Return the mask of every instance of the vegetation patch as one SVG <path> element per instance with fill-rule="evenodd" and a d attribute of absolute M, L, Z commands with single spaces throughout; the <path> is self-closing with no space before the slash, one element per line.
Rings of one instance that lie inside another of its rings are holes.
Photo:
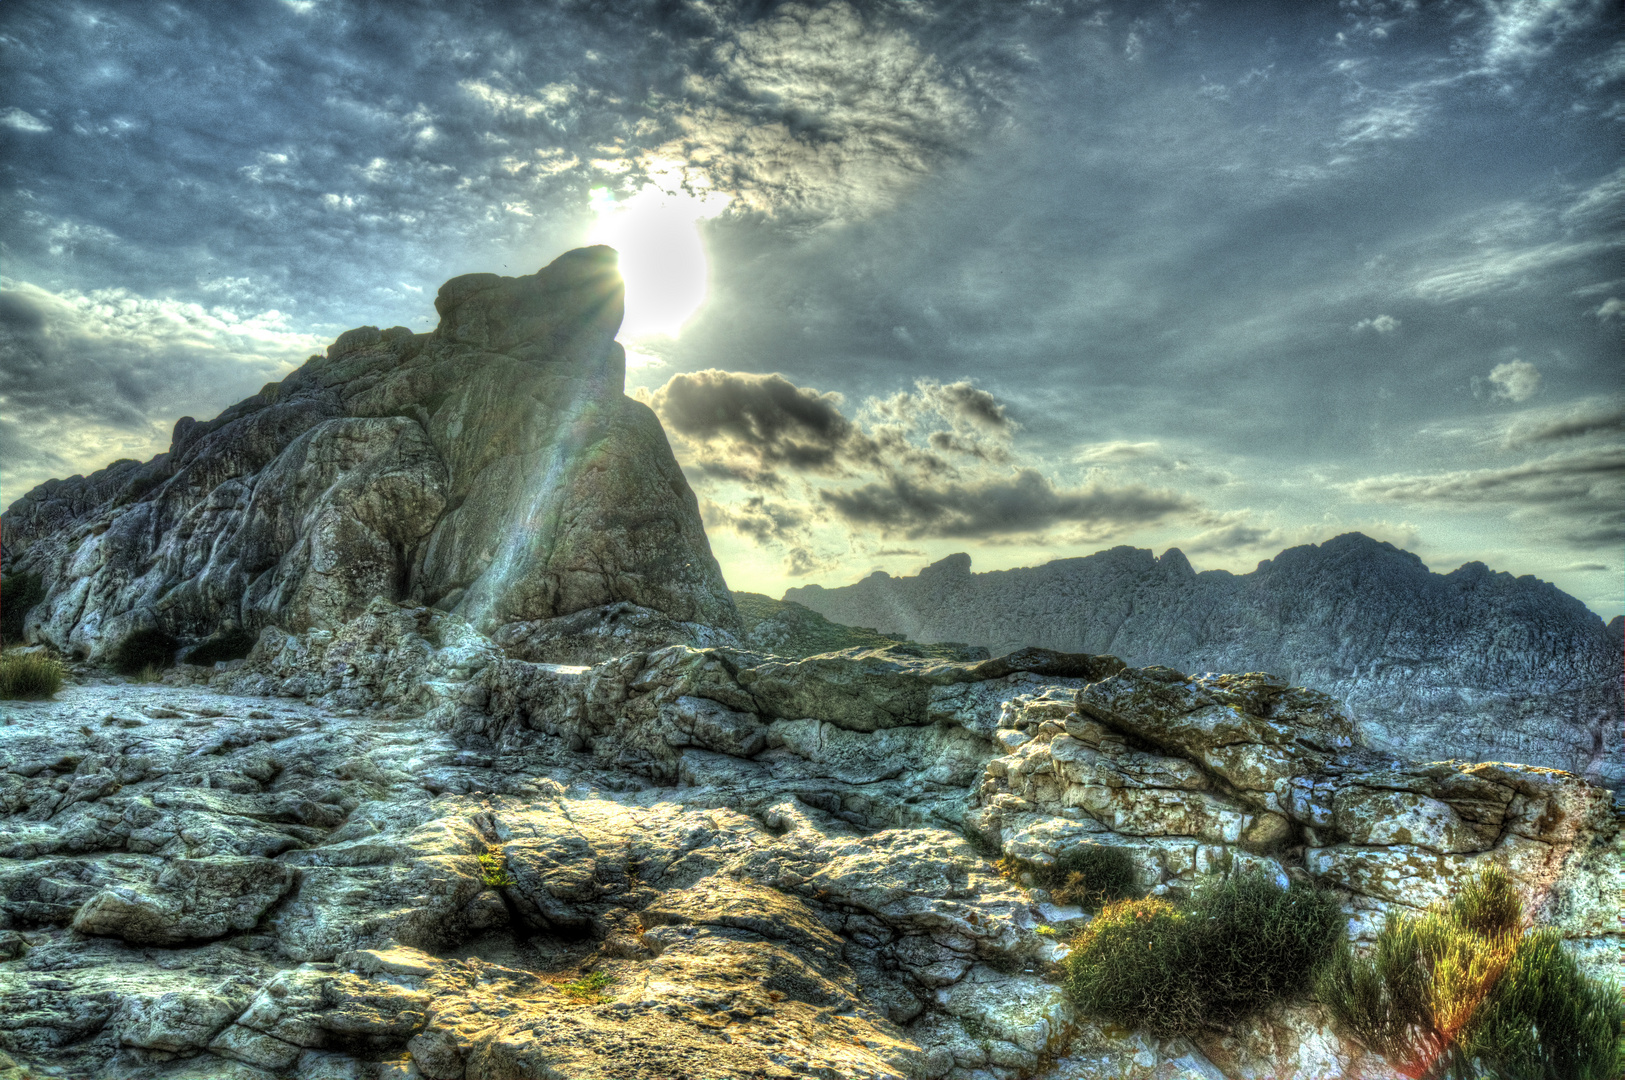
<path fill-rule="evenodd" d="M 599 1004 L 607 1002 L 610 997 L 603 991 L 614 979 L 605 972 L 597 971 L 587 974 L 576 980 L 556 985 L 557 989 L 565 996 L 573 1001 L 583 1004 Z"/>
<path fill-rule="evenodd" d="M 1059 854 L 1053 865 L 1045 865 L 1010 856 L 1001 859 L 998 865 L 1004 876 L 1047 890 L 1057 904 L 1074 904 L 1092 910 L 1131 896 L 1135 890 L 1134 864 L 1129 851 L 1119 847 L 1086 842 L 1073 845 Z"/>
<path fill-rule="evenodd" d="M 14 652 L 0 656 L 0 699 L 11 700 L 45 699 L 55 694 L 63 684 L 65 675 L 63 664 L 42 652 Z"/>
<path fill-rule="evenodd" d="M 496 853 L 486 853 L 478 856 L 478 861 L 481 868 L 483 883 L 490 888 L 500 888 L 514 885 L 517 881 L 508 874 L 503 857 Z"/>
<path fill-rule="evenodd" d="M 1160 1037 L 1192 1034 L 1204 1028 L 1224 1028 L 1275 1000 L 1308 989 L 1316 968 L 1333 952 L 1343 922 L 1332 893 L 1298 882 L 1284 889 L 1262 872 L 1235 875 L 1200 891 L 1181 907 L 1159 898 L 1119 901 L 1107 905 L 1074 941 L 1073 952 L 1062 962 L 1066 987 L 1081 1011 Z"/>
<path fill-rule="evenodd" d="M 118 644 L 109 657 L 109 664 L 117 672 L 127 675 L 135 675 L 150 667 L 160 669 L 172 667 L 180 643 L 171 635 L 158 627 L 134 632 Z"/>
<path fill-rule="evenodd" d="M 1426 1080 L 1491 1077 L 1502 1080 L 1614 1080 L 1625 1075 L 1625 999 L 1618 988 L 1584 976 L 1554 929 L 1524 931 L 1522 904 L 1505 870 L 1490 866 L 1447 905 L 1437 905 L 1421 915 L 1390 915 L 1369 954 L 1358 958 L 1343 941 L 1317 980 L 1317 994 L 1343 1029 L 1405 1076 Z"/>
<path fill-rule="evenodd" d="M 18 644 L 22 642 L 25 616 L 30 609 L 45 599 L 45 591 L 41 577 L 36 573 L 13 573 L 0 578 L 0 639 L 7 643 Z"/>

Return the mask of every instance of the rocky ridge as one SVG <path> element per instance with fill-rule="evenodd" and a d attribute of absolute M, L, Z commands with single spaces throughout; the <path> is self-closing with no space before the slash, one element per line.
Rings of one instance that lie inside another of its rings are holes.
<path fill-rule="evenodd" d="M 1572 771 L 1615 789 L 1625 786 L 1625 718 L 1620 619 L 1607 627 L 1579 601 L 1532 577 L 1515 578 L 1472 562 L 1446 575 L 1434 574 L 1414 555 L 1356 533 L 1285 551 L 1250 574 L 1195 570 L 1176 548 L 1155 559 L 1150 551 L 1123 547 L 1031 568 L 972 574 L 968 555 L 950 555 L 912 577 L 894 578 L 879 572 L 849 587 L 793 587 L 784 596 L 837 622 L 870 626 L 925 642 L 954 639 L 1000 652 L 1030 644 L 1063 651 L 1110 653 L 1136 665 L 1167 665 L 1184 671 L 1267 671 L 1332 695 L 1350 712 L 1365 740 L 1404 756 L 1517 761 Z"/>
<path fill-rule="evenodd" d="M 611 248 L 570 251 L 536 274 L 515 278 L 473 273 L 445 282 L 435 300 L 440 325 L 430 334 L 365 326 L 348 332 L 292 374 L 208 421 L 179 420 L 169 451 L 146 463 L 123 460 L 87 477 L 48 481 L 11 505 L 0 524 L 5 575 L 39 574 L 47 593 L 25 621 L 26 638 L 81 657 L 105 658 L 135 634 L 157 634 L 179 646 L 252 640 L 266 625 L 299 630 L 343 624 L 377 595 L 458 611 L 486 632 L 625 604 L 654 613 L 645 623 L 679 638 L 738 629 L 738 617 L 703 531 L 696 503 L 653 412 L 623 394 L 625 357 L 614 338 L 623 316 L 623 288 Z"/>
<path fill-rule="evenodd" d="M 1384 1075 L 1333 1034 L 1312 1002 L 1290 1002 L 1236 1030 L 1166 1043 L 1104 1028 L 1075 1013 L 1055 982 L 1057 935 L 1088 917 L 998 873 L 1001 854 L 1041 864 L 1081 839 L 1128 849 L 1142 889 L 1172 895 L 1249 867 L 1337 887 L 1356 939 L 1369 937 L 1384 910 L 1425 905 L 1489 860 L 1512 869 L 1537 920 L 1557 926 L 1593 973 L 1625 974 L 1625 844 L 1607 790 L 1555 770 L 1509 765 L 1404 761 L 1362 745 L 1352 719 L 1328 696 L 1260 675 L 1194 677 L 1099 656 L 1031 649 L 988 660 L 942 660 L 905 645 L 793 659 L 681 644 L 573 666 L 514 659 L 458 615 L 376 600 L 346 625 L 294 633 L 269 628 L 246 662 L 176 669 L 161 687 L 85 681 L 52 702 L 8 707 L 0 735 L 0 1013 L 0 1046 L 22 1063 L 76 1077 L 395 1077 L 919 1077 L 957 1080 Z"/>

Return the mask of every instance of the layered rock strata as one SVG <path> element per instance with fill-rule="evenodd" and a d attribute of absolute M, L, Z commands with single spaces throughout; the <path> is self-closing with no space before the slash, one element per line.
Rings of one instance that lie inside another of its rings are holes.
<path fill-rule="evenodd" d="M 977 574 L 965 554 L 949 556 L 912 577 L 894 578 L 879 572 L 852 586 L 828 589 L 816 585 L 788 590 L 785 596 L 839 623 L 869 626 L 922 641 L 963 641 L 1001 651 L 1028 645 L 1078 652 L 1112 653 L 1135 665 L 1163 664 L 1185 671 L 1267 671 L 1332 695 L 1352 714 L 1364 739 L 1402 755 L 1516 761 L 1573 771 L 1616 789 L 1625 786 L 1625 696 L 1621 680 L 1621 619 L 1608 627 L 1579 601 L 1530 576 L 1514 578 L 1473 562 L 1445 575 L 1434 574 L 1414 555 L 1356 533 L 1288 550 L 1248 574 L 1195 570 L 1176 548 L 1155 559 L 1148 550 L 1123 547 L 1031 568 Z"/>
<path fill-rule="evenodd" d="M 514 660 L 454 615 L 377 601 L 348 625 L 296 634 L 270 630 L 245 664 L 177 669 L 166 686 L 77 685 L 54 703 L 9 707 L 0 734 L 0 1014 L 0 1048 L 70 1076 L 367 1077 L 900 1077 L 962 1080 L 1385 1075 L 1334 1034 L 1312 1001 L 1290 1001 L 1232 1031 L 1163 1043 L 1104 1028 L 1075 1013 L 1056 980 L 1065 933 L 1088 916 L 998 872 L 1001 854 L 1041 864 L 1080 840 L 1126 847 L 1145 891 L 1177 895 L 1243 869 L 1316 880 L 1339 890 L 1355 938 L 1368 939 L 1384 911 L 1413 909 L 1445 894 L 1487 861 L 1510 868 L 1538 922 L 1557 926 L 1591 972 L 1625 974 L 1625 845 L 1607 791 L 1569 774 L 1523 766 L 1403 761 L 1362 745 L 1351 719 L 1331 698 L 1260 675 L 1196 677 L 1104 657 L 1028 650 L 987 661 L 942 661 L 905 646 L 789 660 L 724 648 L 665 647 L 583 667 Z"/>
<path fill-rule="evenodd" d="M 350 330 L 292 374 L 206 422 L 179 420 L 169 451 L 148 462 L 120 461 L 92 475 L 44 483 L 13 504 L 0 523 L 6 574 L 39 573 L 48 595 L 27 617 L 26 636 L 79 656 L 104 657 L 139 631 L 160 631 L 185 644 L 253 639 L 266 625 L 298 630 L 340 625 L 377 596 L 455 609 L 486 631 L 624 603 L 652 611 L 674 641 L 695 626 L 736 631 L 738 618 L 702 529 L 697 506 L 653 412 L 624 395 L 624 351 L 614 340 L 623 312 L 623 289 L 610 248 L 570 251 L 533 276 L 464 275 L 442 285 L 435 303 L 441 322 L 431 334 L 367 327 Z"/>

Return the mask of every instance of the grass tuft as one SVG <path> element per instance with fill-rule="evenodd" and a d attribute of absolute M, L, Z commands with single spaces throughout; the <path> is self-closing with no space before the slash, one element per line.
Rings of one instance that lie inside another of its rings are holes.
<path fill-rule="evenodd" d="M 1158 897 L 1109 903 L 1073 942 L 1073 950 L 1063 963 L 1067 989 L 1081 1010 L 1159 1037 L 1190 1035 L 1202 1029 L 1231 1024 L 1279 998 L 1308 989 L 1316 967 L 1332 953 L 1342 921 L 1331 893 L 1296 882 L 1285 890 L 1263 873 L 1238 874 L 1199 891 L 1188 904 L 1177 906 Z"/>
<path fill-rule="evenodd" d="M 481 869 L 483 882 L 488 888 L 500 888 L 514 885 L 517 881 L 508 874 L 503 857 L 496 853 L 486 853 L 478 856 L 478 861 Z"/>
<path fill-rule="evenodd" d="M 576 1002 L 584 1004 L 600 1004 L 608 1001 L 610 997 L 603 991 L 613 980 L 611 976 L 604 972 L 599 971 L 590 973 L 574 981 L 558 984 L 557 989 L 565 996 Z"/>
<path fill-rule="evenodd" d="M 0 656 L 0 699 L 13 700 L 48 699 L 62 688 L 65 675 L 64 667 L 58 660 L 41 653 L 11 653 Z"/>
<path fill-rule="evenodd" d="M 998 862 L 1000 872 L 1018 882 L 1027 874 L 1035 887 L 1047 889 L 1056 903 L 1077 905 L 1091 910 L 1128 897 L 1134 892 L 1135 884 L 1133 860 L 1128 851 L 1119 847 L 1084 842 L 1065 849 L 1049 867 L 1010 855 Z"/>
<path fill-rule="evenodd" d="M 1390 915 L 1368 955 L 1356 958 L 1344 941 L 1317 980 L 1317 994 L 1343 1029 L 1405 1076 L 1428 1080 L 1489 1077 L 1510 1080 L 1616 1080 L 1625 1073 L 1625 999 L 1617 988 L 1584 976 L 1554 930 L 1522 931 L 1523 907 L 1506 871 L 1492 865 L 1466 885 L 1449 905 L 1437 905 L 1421 915 Z"/>

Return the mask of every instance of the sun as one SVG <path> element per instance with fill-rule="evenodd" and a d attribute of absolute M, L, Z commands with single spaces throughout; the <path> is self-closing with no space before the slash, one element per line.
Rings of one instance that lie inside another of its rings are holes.
<path fill-rule="evenodd" d="M 709 268 L 698 223 L 719 213 L 728 200 L 719 196 L 701 197 L 681 188 L 667 190 L 651 182 L 629 197 L 617 201 L 607 188 L 594 188 L 591 193 L 596 219 L 588 241 L 610 245 L 619 252 L 619 267 L 626 286 L 626 309 L 621 333 L 628 338 L 661 334 L 674 336 L 701 305 L 707 293 Z"/>

